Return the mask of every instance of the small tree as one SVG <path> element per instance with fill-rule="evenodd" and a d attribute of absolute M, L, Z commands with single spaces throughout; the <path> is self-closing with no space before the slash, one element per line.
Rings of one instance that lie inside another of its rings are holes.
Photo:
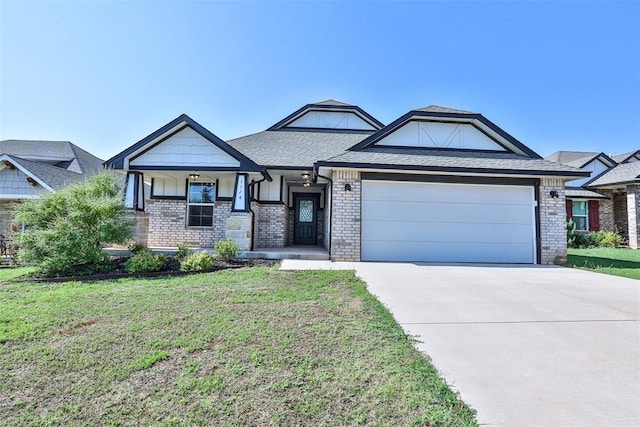
<path fill-rule="evenodd" d="M 15 212 L 15 219 L 26 227 L 25 231 L 18 236 L 20 262 L 36 266 L 41 273 L 48 276 L 56 276 L 72 274 L 90 274 L 103 269 L 109 265 L 108 255 L 103 251 L 103 244 L 124 244 L 132 235 L 132 223 L 127 216 L 118 179 L 112 174 L 106 172 L 90 177 L 84 182 L 66 187 L 55 193 L 48 193 L 37 199 L 26 201 L 18 206 Z"/>

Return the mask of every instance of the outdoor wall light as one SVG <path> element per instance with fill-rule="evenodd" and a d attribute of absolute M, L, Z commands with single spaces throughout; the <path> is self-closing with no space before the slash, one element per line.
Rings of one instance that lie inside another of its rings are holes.
<path fill-rule="evenodd" d="M 191 173 L 189 176 L 190 179 L 194 181 L 198 180 L 200 176 L 197 172 L 195 173 Z"/>
<path fill-rule="evenodd" d="M 555 190 L 551 190 L 549 194 L 552 199 L 557 199 L 559 196 L 558 192 Z"/>
<path fill-rule="evenodd" d="M 351 192 L 352 190 L 351 185 L 348 183 L 347 182 L 344 186 L 344 191 L 347 192 Z"/>

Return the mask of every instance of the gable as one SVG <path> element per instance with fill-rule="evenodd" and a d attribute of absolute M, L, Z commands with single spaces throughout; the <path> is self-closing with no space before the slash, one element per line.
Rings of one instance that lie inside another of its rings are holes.
<path fill-rule="evenodd" d="M 285 128 L 307 128 L 330 129 L 374 130 L 377 129 L 355 113 L 342 111 L 315 111 L 311 110 L 286 125 Z"/>
<path fill-rule="evenodd" d="M 206 167 L 240 167 L 240 162 L 188 126 L 183 129 L 158 143 L 130 160 L 128 164 L 132 167 L 141 166 L 185 167 L 189 168 Z"/>
<path fill-rule="evenodd" d="M 378 141 L 376 145 L 381 146 L 435 148 L 446 149 L 466 149 L 500 151 L 506 151 L 504 147 L 469 123 L 443 122 L 412 120 Z"/>
<path fill-rule="evenodd" d="M 37 198 L 43 191 L 47 190 L 39 184 L 33 185 L 26 180 L 29 176 L 17 167 L 12 168 L 6 167 L 0 162 L 0 199 L 14 199 Z"/>
<path fill-rule="evenodd" d="M 584 178 L 577 180 L 567 182 L 567 185 L 573 187 L 577 186 L 581 186 L 592 180 L 593 180 L 609 170 L 611 168 L 599 159 L 601 158 L 597 158 L 582 167 L 582 169 L 591 172 L 590 177 Z"/>

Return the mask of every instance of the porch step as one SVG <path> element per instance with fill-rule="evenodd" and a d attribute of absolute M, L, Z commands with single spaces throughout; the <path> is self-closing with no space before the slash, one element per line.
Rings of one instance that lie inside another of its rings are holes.
<path fill-rule="evenodd" d="M 261 249 L 257 249 L 253 251 L 247 251 L 239 254 L 238 258 L 280 259 L 314 260 L 329 260 L 329 254 L 325 251 L 294 251 L 283 249 L 284 250 L 270 249 L 265 250 Z"/>

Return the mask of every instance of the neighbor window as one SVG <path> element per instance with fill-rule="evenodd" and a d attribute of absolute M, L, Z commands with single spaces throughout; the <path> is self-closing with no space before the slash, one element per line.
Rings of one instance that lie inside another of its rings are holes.
<path fill-rule="evenodd" d="M 588 231 L 587 208 L 587 201 L 579 201 L 573 200 L 572 219 L 576 226 L 576 230 L 584 231 Z"/>
<path fill-rule="evenodd" d="M 191 182 L 189 183 L 188 202 L 188 226 L 202 226 L 211 227 L 213 224 L 213 210 L 215 199 L 215 183 L 203 183 Z"/>

